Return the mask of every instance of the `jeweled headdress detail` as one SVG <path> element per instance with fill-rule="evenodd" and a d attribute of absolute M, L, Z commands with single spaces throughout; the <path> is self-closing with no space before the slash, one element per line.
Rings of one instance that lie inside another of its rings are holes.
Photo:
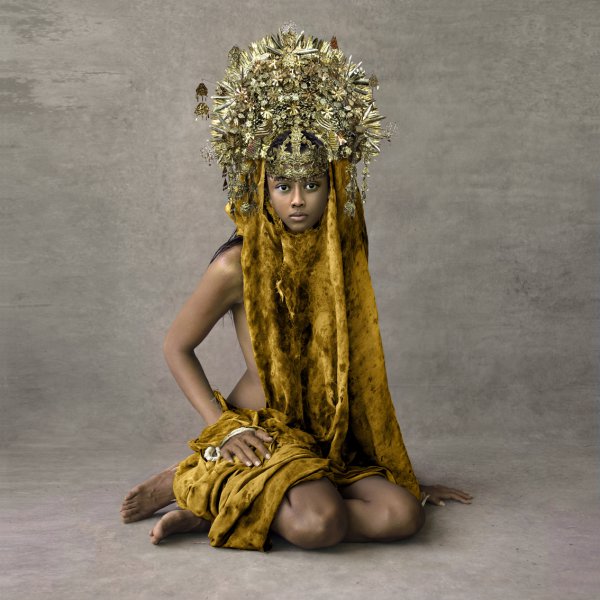
<path fill-rule="evenodd" d="M 290 180 L 309 179 L 318 178 L 327 172 L 329 160 L 326 147 L 317 139 L 296 127 L 290 132 L 283 134 L 280 139 L 276 138 L 267 151 L 266 169 L 269 175 L 276 178 L 282 178 Z"/>
<path fill-rule="evenodd" d="M 222 167 L 228 186 L 231 206 L 248 190 L 245 182 L 257 159 L 266 159 L 268 171 L 281 170 L 277 175 L 298 178 L 313 177 L 326 171 L 328 161 L 348 159 L 351 171 L 346 212 L 353 215 L 355 199 L 360 196 L 364 202 L 369 163 L 380 151 L 380 139 L 389 139 L 390 132 L 382 129 L 380 123 L 383 118 L 374 104 L 373 89 L 379 86 L 375 76 L 367 77 L 360 63 L 355 64 L 340 51 L 335 37 L 329 42 L 296 33 L 294 25 L 288 23 L 275 35 L 267 36 L 243 51 L 235 45 L 229 52 L 229 65 L 222 81 L 217 84 L 212 106 L 211 141 L 216 159 Z M 363 190 L 359 192 L 356 180 L 356 164 L 363 160 Z M 201 103 L 197 111 L 198 116 L 206 116 L 206 105 Z M 279 145 L 271 147 L 277 139 Z"/>

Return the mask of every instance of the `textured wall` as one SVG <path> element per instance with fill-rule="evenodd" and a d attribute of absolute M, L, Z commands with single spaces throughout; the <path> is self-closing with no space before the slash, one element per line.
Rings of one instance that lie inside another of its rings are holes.
<path fill-rule="evenodd" d="M 5 161 L 2 242 L 4 267 L 2 288 L 3 440 L 70 443 L 79 440 L 187 439 L 202 426 L 164 365 L 160 346 L 167 327 L 201 275 L 214 249 L 230 234 L 218 169 L 203 166 L 197 152 L 207 136 L 206 126 L 193 120 L 195 86 L 201 78 L 214 82 L 221 76 L 230 46 L 248 44 L 292 18 L 305 31 L 326 38 L 336 33 L 341 48 L 379 76 L 381 87 L 377 96 L 381 112 L 399 123 L 399 134 L 373 166 L 367 213 L 371 244 L 371 269 L 378 300 L 391 386 L 406 437 L 449 435 L 594 436 L 594 396 L 598 388 L 598 174 L 600 163 L 600 3 L 595 0 L 280 1 L 102 0 L 12 1 L 2 8 L 8 31 L 1 39 L 7 61 L 3 83 Z M 228 392 L 243 365 L 228 318 L 211 333 L 198 353 L 213 384 Z"/>

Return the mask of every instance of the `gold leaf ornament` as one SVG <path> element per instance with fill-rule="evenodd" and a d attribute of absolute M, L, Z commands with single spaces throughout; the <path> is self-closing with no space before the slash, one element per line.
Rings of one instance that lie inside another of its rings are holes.
<path fill-rule="evenodd" d="M 209 107 L 208 106 L 205 102 L 200 102 L 196 107 L 195 111 L 195 115 L 200 118 L 208 119 L 210 115 Z"/>
<path fill-rule="evenodd" d="M 206 85 L 202 82 L 200 82 L 197 87 L 196 90 L 196 100 L 199 101 L 200 99 L 205 100 L 205 99 L 208 94 L 208 90 Z"/>
<path fill-rule="evenodd" d="M 235 68 L 239 67 L 241 56 L 241 51 L 238 46 L 234 46 L 229 50 L 228 56 L 231 66 Z"/>
<path fill-rule="evenodd" d="M 271 168 L 297 175 L 311 171 L 303 154 L 308 153 L 325 171 L 324 156 L 329 161 L 348 159 L 354 167 L 360 160 L 371 161 L 379 152 L 378 140 L 388 137 L 379 124 L 382 118 L 373 100 L 373 91 L 380 84 L 375 76 L 366 74 L 361 62 L 355 62 L 340 51 L 335 36 L 329 42 L 298 32 L 294 23 L 286 23 L 279 32 L 254 42 L 245 50 L 233 45 L 229 53 L 229 65 L 222 80 L 217 83 L 212 109 L 211 139 L 219 165 L 231 172 L 240 173 L 243 162 L 266 158 L 271 161 Z M 300 156 L 294 152 L 289 140 L 279 147 L 279 152 L 269 151 L 274 141 L 290 135 L 293 130 L 310 135 L 302 141 Z M 206 105 L 201 102 L 196 109 L 196 116 L 204 118 L 209 117 Z M 230 180 L 230 201 L 240 191 Z"/>

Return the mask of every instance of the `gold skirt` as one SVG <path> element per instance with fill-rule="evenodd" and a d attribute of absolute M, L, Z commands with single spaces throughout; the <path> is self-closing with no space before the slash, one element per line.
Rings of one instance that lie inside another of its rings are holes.
<path fill-rule="evenodd" d="M 216 423 L 206 428 L 198 438 L 188 442 L 194 453 L 178 465 L 173 484 L 174 495 L 179 506 L 210 522 L 209 539 L 212 546 L 259 550 L 267 550 L 270 546 L 269 529 L 287 490 L 302 482 L 327 477 L 335 486 L 346 486 L 367 476 L 380 475 L 394 482 L 392 474 L 384 467 L 377 465 L 337 465 L 323 456 L 319 445 L 314 437 L 300 429 L 288 426 L 284 414 L 274 409 L 251 410 L 229 407 L 216 389 L 214 394 L 226 410 Z M 271 458 L 262 461 L 260 466 L 247 466 L 236 458 L 233 463 L 220 459 L 216 461 L 205 460 L 203 453 L 209 446 L 218 446 L 226 435 L 238 427 L 259 427 L 274 439 L 268 446 Z"/>

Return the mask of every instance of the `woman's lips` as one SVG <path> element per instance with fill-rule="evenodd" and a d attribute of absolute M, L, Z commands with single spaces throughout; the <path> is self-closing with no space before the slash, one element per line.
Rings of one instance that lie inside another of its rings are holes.
<path fill-rule="evenodd" d="M 308 215 L 307 215 L 303 213 L 293 213 L 295 214 L 291 214 L 289 218 L 295 221 L 301 221 L 307 218 Z"/>

